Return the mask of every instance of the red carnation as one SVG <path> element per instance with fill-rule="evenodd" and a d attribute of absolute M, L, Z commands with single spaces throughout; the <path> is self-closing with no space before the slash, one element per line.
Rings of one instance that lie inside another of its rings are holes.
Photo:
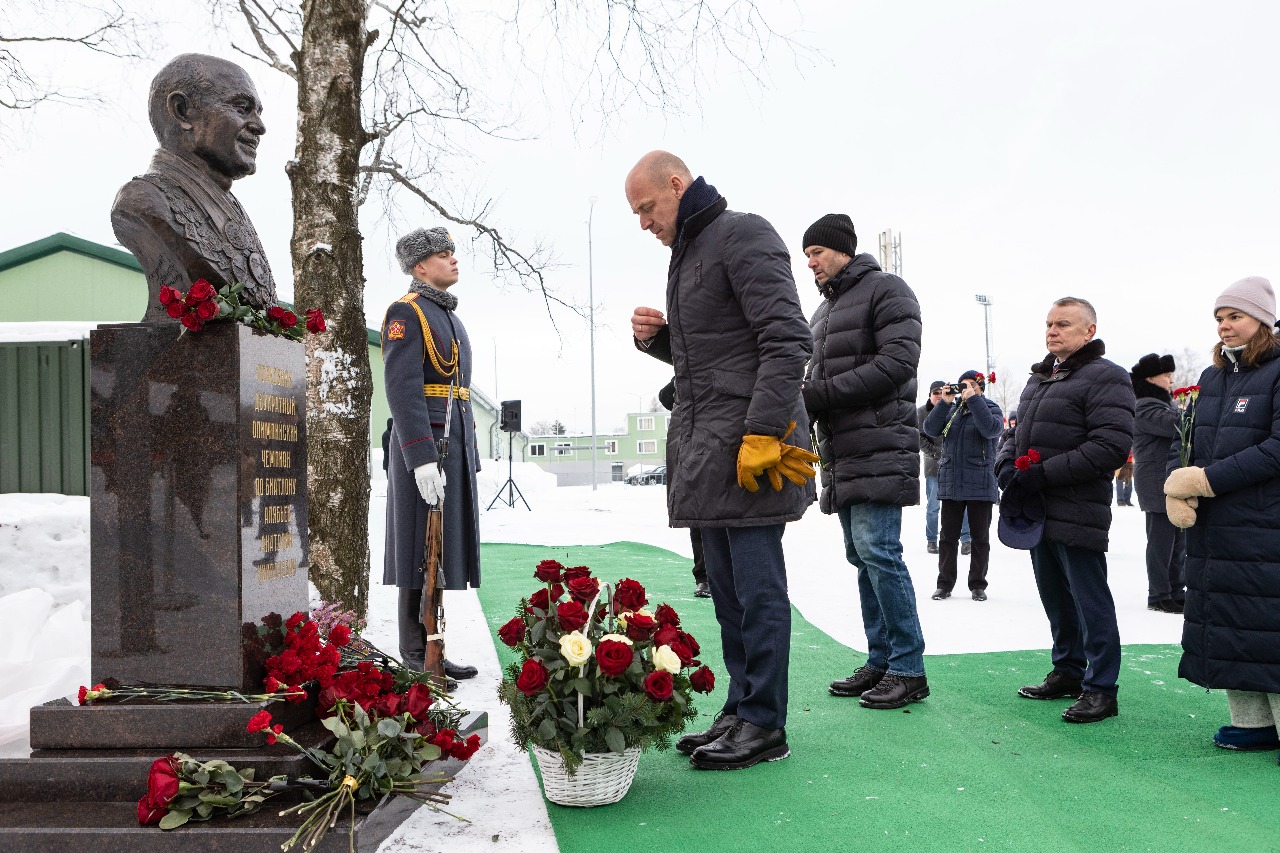
<path fill-rule="evenodd" d="M 671 673 L 664 670 L 656 670 L 648 674 L 644 680 L 644 688 L 649 697 L 656 701 L 663 702 L 670 701 L 673 693 L 673 679 Z"/>
<path fill-rule="evenodd" d="M 472 757 L 481 745 L 479 736 L 475 734 L 471 734 L 465 741 L 456 740 L 450 748 L 448 753 L 454 758 L 465 761 Z"/>
<path fill-rule="evenodd" d="M 600 669 L 603 674 L 610 677 L 620 676 L 630 665 L 633 659 L 632 648 L 625 643 L 614 640 L 603 640 L 596 648 L 596 658 Z"/>
<path fill-rule="evenodd" d="M 253 716 L 247 725 L 247 732 L 254 733 L 267 729 L 271 725 L 272 719 L 271 713 L 263 709 Z"/>
<path fill-rule="evenodd" d="M 514 648 L 523 640 L 525 631 L 525 625 L 522 617 L 517 616 L 506 623 L 498 630 L 498 636 L 508 646 Z"/>
<path fill-rule="evenodd" d="M 692 688 L 698 692 L 705 693 L 709 693 L 714 689 L 715 683 L 715 676 L 713 671 L 706 666 L 703 666 L 689 675 Z"/>
<path fill-rule="evenodd" d="M 561 574 L 564 568 L 558 561 L 552 560 L 543 560 L 537 566 L 534 573 L 535 578 L 546 583 L 559 583 L 562 579 Z"/>
<path fill-rule="evenodd" d="M 324 316 L 320 308 L 306 310 L 306 327 L 309 332 L 314 334 L 323 332 L 327 330 Z"/>
<path fill-rule="evenodd" d="M 165 285 L 160 287 L 158 297 L 161 304 L 167 306 L 175 302 L 180 302 L 183 298 L 181 292 L 170 286 Z"/>
<path fill-rule="evenodd" d="M 655 615 L 656 621 L 663 626 L 679 626 L 680 619 L 676 611 L 670 606 L 666 604 L 662 604 L 657 607 Z"/>
<path fill-rule="evenodd" d="M 197 303 L 211 299 L 215 294 L 215 290 L 207 280 L 200 279 L 193 283 L 188 293 L 186 299 L 188 303 L 193 305 Z"/>
<path fill-rule="evenodd" d="M 568 581 L 568 590 L 572 598 L 585 604 L 593 600 L 599 592 L 600 586 L 598 579 L 588 577 L 579 577 Z"/>
<path fill-rule="evenodd" d="M 1032 463 L 1030 457 L 1026 455 L 1017 458 L 1014 463 L 1016 468 L 1020 471 L 1025 471 L 1029 469 Z"/>
<path fill-rule="evenodd" d="M 996 373 L 993 371 L 988 374 L 988 382 L 994 384 L 996 381 Z"/>
<path fill-rule="evenodd" d="M 557 605 L 557 618 L 562 628 L 566 632 L 578 631 L 585 626 L 588 620 L 588 614 L 582 604 L 577 601 L 570 601 Z"/>
<path fill-rule="evenodd" d="M 578 566 L 574 567 L 563 569 L 563 580 L 566 584 L 575 579 L 589 577 L 590 573 L 589 567 L 583 566 Z"/>
<path fill-rule="evenodd" d="M 285 623 L 285 630 L 290 631 L 307 621 L 307 615 L 301 611 L 297 611 L 288 618 Z"/>
<path fill-rule="evenodd" d="M 540 661 L 531 658 L 525 661 L 516 683 L 517 688 L 527 696 L 537 695 L 547 684 L 549 679 L 549 673 Z"/>
<path fill-rule="evenodd" d="M 328 642 L 335 646 L 340 647 L 346 646 L 351 641 L 351 630 L 347 625 L 341 624 L 337 624 L 329 631 L 328 638 Z"/>
<path fill-rule="evenodd" d="M 636 611 L 643 607 L 648 601 L 644 587 L 637 581 L 627 578 L 618 583 L 614 591 L 615 612 Z"/>
<path fill-rule="evenodd" d="M 1039 463 L 1041 460 L 1041 455 L 1038 451 L 1033 448 L 1028 450 L 1027 457 L 1031 463 Z"/>
<path fill-rule="evenodd" d="M 267 744 L 275 744 L 277 741 L 277 735 L 281 735 L 284 727 L 280 724 L 276 724 L 266 731 Z"/>

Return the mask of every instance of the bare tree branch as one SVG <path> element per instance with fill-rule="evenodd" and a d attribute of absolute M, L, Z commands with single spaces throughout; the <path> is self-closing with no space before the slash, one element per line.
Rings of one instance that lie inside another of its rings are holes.
<path fill-rule="evenodd" d="M 298 77 L 297 69 L 293 65 L 282 60 L 268 43 L 258 18 L 253 14 L 245 0 L 238 0 L 238 5 L 242 15 L 261 52 L 266 55 L 267 60 L 246 51 L 232 42 L 232 47 L 239 52 L 257 60 L 287 75 L 296 81 Z M 295 42 L 275 19 L 272 13 L 265 10 L 257 0 L 248 1 L 261 13 L 290 48 L 290 53 L 296 53 L 297 49 Z"/>

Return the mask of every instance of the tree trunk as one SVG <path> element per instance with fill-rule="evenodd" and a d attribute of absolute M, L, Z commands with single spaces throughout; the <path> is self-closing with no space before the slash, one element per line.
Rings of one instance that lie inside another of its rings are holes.
<path fill-rule="evenodd" d="M 325 601 L 337 601 L 363 615 L 367 610 L 370 565 L 368 539 L 371 376 L 363 304 L 363 262 L 356 193 L 360 151 L 367 140 L 361 117 L 362 72 L 367 39 L 364 0 L 308 0 L 302 4 L 304 21 L 300 48 L 292 57 L 298 73 L 298 123 L 295 159 L 287 168 L 292 186 L 294 229 L 291 243 L 296 303 L 299 309 L 322 308 L 329 328 L 325 333 L 305 336 L 308 376 L 307 399 L 310 577 Z"/>

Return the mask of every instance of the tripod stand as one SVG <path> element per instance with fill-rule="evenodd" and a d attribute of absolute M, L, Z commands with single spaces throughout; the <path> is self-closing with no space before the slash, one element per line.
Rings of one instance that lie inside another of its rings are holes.
<path fill-rule="evenodd" d="M 499 500 L 513 509 L 517 497 L 523 502 L 527 510 L 532 510 L 512 477 L 514 432 L 509 432 L 509 451 L 508 455 L 509 473 L 507 480 L 500 488 L 485 511 L 491 510 Z"/>

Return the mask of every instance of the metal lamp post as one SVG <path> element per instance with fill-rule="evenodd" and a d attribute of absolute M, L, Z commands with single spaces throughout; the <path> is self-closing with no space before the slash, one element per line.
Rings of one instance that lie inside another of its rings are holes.
<path fill-rule="evenodd" d="M 592 195 L 589 200 L 588 233 L 588 263 L 589 309 L 590 369 L 591 401 L 591 482 L 593 491 L 597 490 L 598 471 L 597 467 L 598 451 L 597 445 L 596 398 L 594 333 L 593 263 L 592 230 L 593 210 L 598 197 Z"/>
<path fill-rule="evenodd" d="M 991 311 L 993 302 L 989 296 L 982 294 L 975 294 L 976 301 L 983 306 L 984 312 L 985 337 L 987 370 L 989 373 L 994 371 L 995 367 L 992 356 L 993 344 L 991 321 Z"/>

